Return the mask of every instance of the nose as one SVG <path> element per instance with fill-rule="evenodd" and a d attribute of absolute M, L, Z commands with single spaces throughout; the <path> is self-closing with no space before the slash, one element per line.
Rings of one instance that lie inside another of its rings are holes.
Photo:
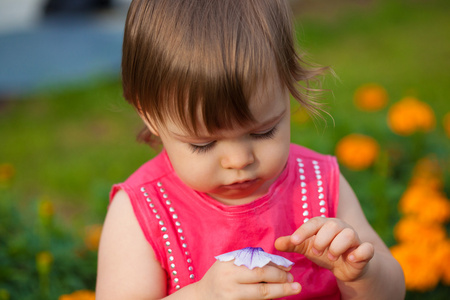
<path fill-rule="evenodd" d="M 221 164 L 222 168 L 227 169 L 236 169 L 238 170 L 243 169 L 249 165 L 255 162 L 255 158 L 252 146 L 248 143 L 236 142 L 234 143 L 229 143 L 228 147 L 225 148 L 223 154 L 221 158 Z"/>

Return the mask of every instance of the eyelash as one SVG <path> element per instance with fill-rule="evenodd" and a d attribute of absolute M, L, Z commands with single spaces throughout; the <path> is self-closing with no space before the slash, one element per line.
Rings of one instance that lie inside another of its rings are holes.
<path fill-rule="evenodd" d="M 205 153 L 212 149 L 217 141 L 213 141 L 213 142 L 201 146 L 193 144 L 189 144 L 190 147 L 193 153 L 197 153 L 200 154 Z M 272 139 L 275 135 L 277 131 L 277 126 L 275 126 L 268 131 L 263 133 L 257 134 L 258 133 L 250 134 L 250 136 L 255 139 L 258 140 Z"/>

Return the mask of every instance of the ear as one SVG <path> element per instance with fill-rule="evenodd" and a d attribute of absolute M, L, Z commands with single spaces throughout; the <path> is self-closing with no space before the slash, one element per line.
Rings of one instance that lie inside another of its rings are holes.
<path fill-rule="evenodd" d="M 152 121 L 145 117 L 142 113 L 138 111 L 138 113 L 140 117 L 152 134 L 156 136 L 159 136 L 159 132 L 156 126 Z"/>

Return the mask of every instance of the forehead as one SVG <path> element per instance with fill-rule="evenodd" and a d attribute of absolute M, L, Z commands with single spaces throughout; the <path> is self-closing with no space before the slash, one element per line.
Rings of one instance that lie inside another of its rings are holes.
<path fill-rule="evenodd" d="M 285 113 L 288 113 L 289 103 L 289 94 L 288 89 L 277 80 L 266 80 L 265 82 L 258 85 L 248 102 L 248 108 L 254 119 L 254 121 L 250 121 L 242 125 L 236 120 L 231 127 L 221 128 L 214 130 L 209 130 L 204 122 L 201 118 L 197 118 L 196 123 L 197 132 L 192 132 L 181 123 L 173 120 L 166 123 L 165 126 L 168 131 L 178 135 L 196 137 L 207 137 L 213 135 L 219 135 L 231 131 L 245 131 L 255 129 L 260 129 L 259 126 L 270 125 L 271 122 L 274 122 Z M 202 116 L 203 114 L 202 108 L 198 106 L 197 116 Z"/>
<path fill-rule="evenodd" d="M 257 87 L 248 104 L 248 106 L 254 117 L 256 121 L 261 121 L 260 118 L 266 115 L 275 115 L 283 110 L 284 110 L 287 98 L 289 94 L 287 88 L 276 78 L 272 78 L 260 83 Z"/>

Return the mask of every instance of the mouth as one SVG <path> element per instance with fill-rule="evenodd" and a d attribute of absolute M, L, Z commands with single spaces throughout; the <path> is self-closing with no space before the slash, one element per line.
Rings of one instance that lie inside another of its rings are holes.
<path fill-rule="evenodd" d="M 248 189 L 258 181 L 258 179 L 253 179 L 249 180 L 244 180 L 235 182 L 231 184 L 226 185 L 222 186 L 227 189 L 239 190 L 244 189 Z"/>

